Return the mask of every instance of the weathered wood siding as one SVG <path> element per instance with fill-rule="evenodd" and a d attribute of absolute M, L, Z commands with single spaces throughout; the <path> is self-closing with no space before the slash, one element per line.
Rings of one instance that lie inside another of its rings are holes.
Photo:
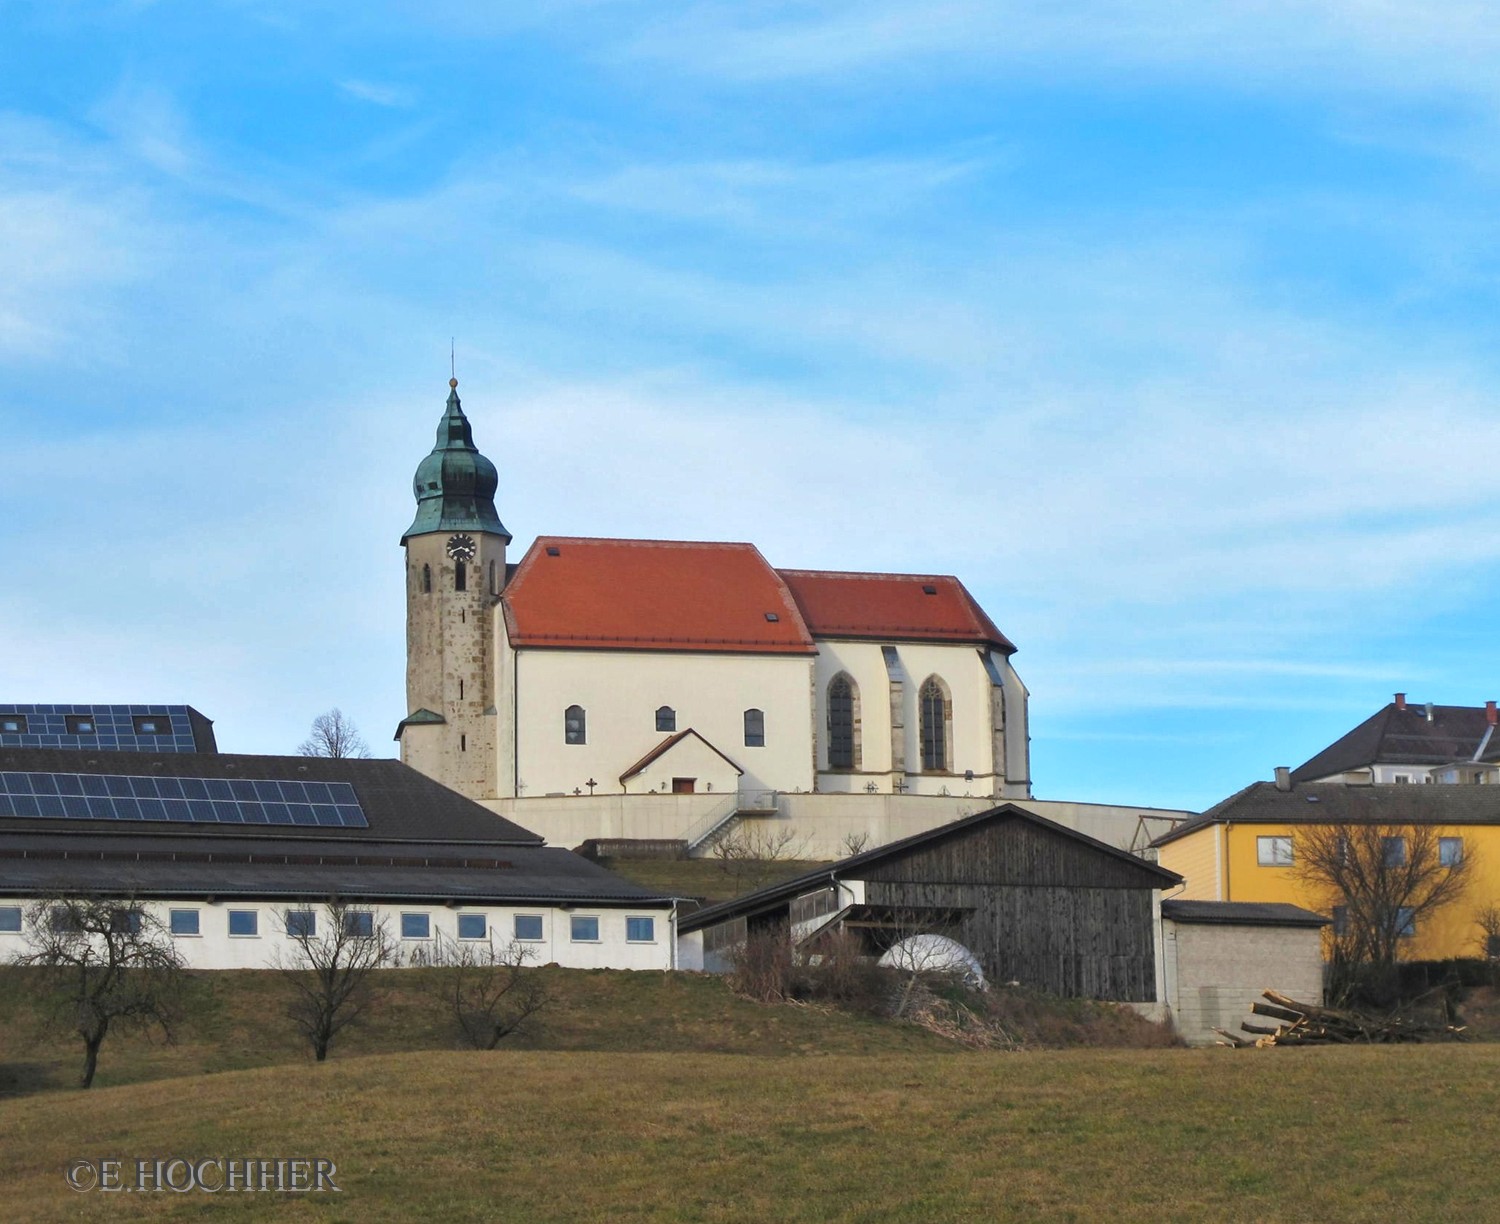
<path fill-rule="evenodd" d="M 993 982 L 1015 981 L 1064 996 L 1154 1002 L 1156 981 L 1152 897 L 1158 879 L 1145 868 L 1057 833 L 1022 821 L 1002 821 L 914 849 L 900 858 L 873 866 L 866 876 L 866 904 L 897 908 L 948 908 L 965 911 L 955 936 L 974 952 Z"/>

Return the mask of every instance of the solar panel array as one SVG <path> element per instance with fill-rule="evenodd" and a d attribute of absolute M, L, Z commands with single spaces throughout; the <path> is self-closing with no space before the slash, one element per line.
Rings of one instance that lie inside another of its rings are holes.
<path fill-rule="evenodd" d="M 29 704 L 25 705 L 0 705 L 0 747 L 55 748 L 174 753 L 197 751 L 187 706 Z"/>
<path fill-rule="evenodd" d="M 81 820 L 162 821 L 186 823 L 365 828 L 369 825 L 350 783 L 331 782 L 20 772 L 0 772 L 0 816 Z"/>

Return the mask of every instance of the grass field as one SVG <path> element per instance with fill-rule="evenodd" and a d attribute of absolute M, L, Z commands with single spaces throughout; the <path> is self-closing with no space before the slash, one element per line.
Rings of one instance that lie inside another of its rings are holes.
<path fill-rule="evenodd" d="M 0 1210 L 7 1220 L 197 1218 L 209 1212 L 253 1219 L 548 1221 L 986 1221 L 990 1220 L 1349 1221 L 1493 1221 L 1500 1184 L 1492 1137 L 1500 1051 L 1495 1045 L 1250 1051 L 1101 1051 L 805 1057 L 513 1051 L 385 1055 L 0 1101 Z M 79 1195 L 64 1187 L 64 1162 L 77 1157 L 223 1155 L 325 1156 L 337 1163 L 340 1195 Z"/>

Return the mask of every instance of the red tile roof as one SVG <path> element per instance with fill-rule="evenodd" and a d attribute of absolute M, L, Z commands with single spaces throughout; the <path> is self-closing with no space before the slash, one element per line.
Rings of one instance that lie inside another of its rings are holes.
<path fill-rule="evenodd" d="M 968 642 L 993 645 L 1008 654 L 1016 648 L 996 627 L 957 578 L 944 576 L 792 570 L 779 570 L 814 637 L 878 639 L 888 641 Z"/>
<path fill-rule="evenodd" d="M 812 654 L 816 649 L 786 585 L 752 544 L 538 537 L 506 585 L 502 600 L 508 633 L 514 646 L 647 650 L 690 650 L 739 653 Z"/>

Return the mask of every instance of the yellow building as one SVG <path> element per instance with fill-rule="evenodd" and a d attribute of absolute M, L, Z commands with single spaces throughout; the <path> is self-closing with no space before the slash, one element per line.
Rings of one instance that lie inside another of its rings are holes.
<path fill-rule="evenodd" d="M 1339 899 L 1299 875 L 1298 844 L 1312 826 L 1381 825 L 1398 838 L 1402 829 L 1422 825 L 1437 837 L 1442 862 L 1465 860 L 1468 880 L 1458 899 L 1413 923 L 1410 935 L 1402 941 L 1402 959 L 1439 959 L 1486 955 L 1486 935 L 1477 918 L 1487 907 L 1500 906 L 1500 787 L 1427 785 L 1416 786 L 1327 783 L 1292 783 L 1283 775 L 1280 782 L 1255 783 L 1156 840 L 1160 865 L 1182 876 L 1185 883 L 1172 899 L 1289 903 L 1331 916 Z"/>

